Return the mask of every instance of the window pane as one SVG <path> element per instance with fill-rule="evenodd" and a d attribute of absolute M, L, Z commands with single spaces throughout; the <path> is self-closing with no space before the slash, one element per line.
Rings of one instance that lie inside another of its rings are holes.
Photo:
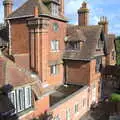
<path fill-rule="evenodd" d="M 29 86 L 27 87 L 25 87 L 25 108 L 27 108 L 31 107 L 31 96 L 32 98 L 31 93 L 31 87 Z"/>
<path fill-rule="evenodd" d="M 50 67 L 51 71 L 50 70 L 51 74 L 56 75 L 54 74 L 58 74 L 58 65 L 53 65 Z"/>
<path fill-rule="evenodd" d="M 59 9 L 58 5 L 54 4 L 52 4 L 51 7 L 51 11 L 53 16 L 58 16 L 59 12 L 59 10 L 57 9 Z"/>
<path fill-rule="evenodd" d="M 19 88 L 18 90 L 17 88 L 17 106 L 18 112 L 25 110 L 24 109 L 24 92 L 23 88 Z"/>
<path fill-rule="evenodd" d="M 56 50 L 60 49 L 59 48 L 59 43 L 60 42 L 56 41 Z"/>
<path fill-rule="evenodd" d="M 51 68 L 51 74 L 55 74 L 56 72 L 56 65 L 52 65 Z"/>
<path fill-rule="evenodd" d="M 79 112 L 78 111 L 78 104 L 75 104 L 75 113 Z"/>
<path fill-rule="evenodd" d="M 55 47 L 54 42 L 52 39 L 51 44 L 51 49 L 54 50 L 55 50 L 55 49 L 54 45 Z"/>
<path fill-rule="evenodd" d="M 70 109 L 67 109 L 66 112 L 66 120 L 70 120 Z"/>
<path fill-rule="evenodd" d="M 51 43 L 51 49 L 52 51 L 56 51 L 59 50 L 59 41 L 57 40 L 52 40 Z"/>
<path fill-rule="evenodd" d="M 96 60 L 96 72 L 100 72 L 102 63 L 102 61 L 101 57 L 97 57 Z"/>
<path fill-rule="evenodd" d="M 16 112 L 16 100 L 15 91 L 11 91 L 13 92 L 8 93 L 8 96 L 11 101 L 13 103 L 15 110 L 15 114 Z"/>

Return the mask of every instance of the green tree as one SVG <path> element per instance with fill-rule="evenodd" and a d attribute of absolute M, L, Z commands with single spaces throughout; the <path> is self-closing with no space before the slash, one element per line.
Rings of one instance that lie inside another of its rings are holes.
<path fill-rule="evenodd" d="M 116 51 L 116 57 L 117 65 L 120 65 L 120 36 L 117 36 L 115 41 Z"/>

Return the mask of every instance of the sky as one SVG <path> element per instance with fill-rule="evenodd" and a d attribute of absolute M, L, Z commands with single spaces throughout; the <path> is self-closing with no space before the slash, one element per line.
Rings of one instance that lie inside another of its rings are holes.
<path fill-rule="evenodd" d="M 120 6 L 119 8 L 120 4 L 120 0 L 86 0 L 88 3 L 88 8 L 90 9 L 89 18 L 89 24 L 92 25 L 96 25 L 98 22 L 101 16 L 106 16 L 108 18 L 109 24 L 109 33 L 115 33 L 116 35 L 120 35 Z M 81 2 L 82 4 L 83 0 L 64 0 L 65 2 L 65 16 L 68 18 L 69 22 L 69 23 L 73 24 L 77 24 L 78 22 L 77 11 L 81 6 Z M 27 0 L 13 0 L 14 2 L 13 10 L 17 9 L 22 4 Z M 0 19 L 0 23 L 3 22 L 3 0 L 0 0 L 0 11 L 1 15 Z"/>

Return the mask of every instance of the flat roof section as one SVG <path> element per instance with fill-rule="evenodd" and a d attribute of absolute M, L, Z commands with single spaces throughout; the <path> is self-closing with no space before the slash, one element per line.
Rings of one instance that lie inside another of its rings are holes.
<path fill-rule="evenodd" d="M 74 85 L 68 84 L 66 85 L 62 85 L 57 88 L 56 87 L 56 91 L 50 95 L 50 106 L 52 106 L 59 102 L 60 101 L 64 99 L 70 95 L 77 91 L 83 87 L 82 85 Z"/>

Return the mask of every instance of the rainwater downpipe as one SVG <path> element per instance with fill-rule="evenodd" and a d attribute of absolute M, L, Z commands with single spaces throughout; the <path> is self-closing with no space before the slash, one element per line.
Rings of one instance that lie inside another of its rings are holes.
<path fill-rule="evenodd" d="M 8 43 L 9 55 L 11 55 L 12 54 L 11 45 L 12 44 L 11 39 L 11 27 L 10 20 L 8 20 L 7 23 L 8 23 L 9 31 L 9 45 Z"/>

